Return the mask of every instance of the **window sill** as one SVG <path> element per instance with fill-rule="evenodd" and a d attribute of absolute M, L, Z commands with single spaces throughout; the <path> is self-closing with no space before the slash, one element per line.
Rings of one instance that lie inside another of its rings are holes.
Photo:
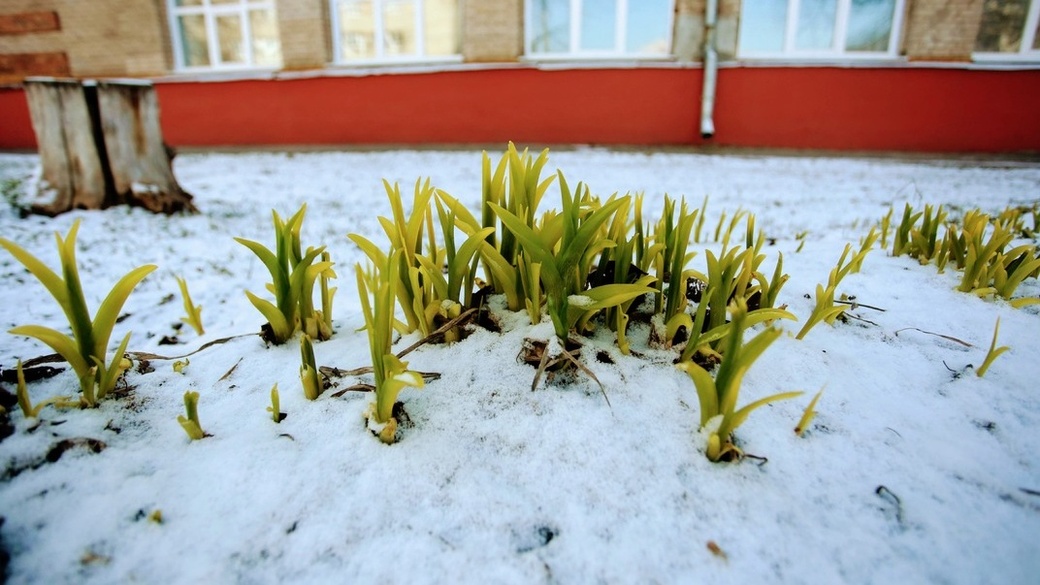
<path fill-rule="evenodd" d="M 973 62 L 983 64 L 1015 66 L 1040 66 L 1040 51 L 1036 51 L 1025 53 L 972 53 L 972 58 Z"/>
<path fill-rule="evenodd" d="M 407 56 L 401 57 L 370 59 L 352 61 L 347 60 L 334 61 L 328 65 L 333 68 L 382 69 L 435 66 L 440 65 L 451 65 L 464 63 L 461 55 L 450 55 L 452 56 L 428 57 Z"/>
<path fill-rule="evenodd" d="M 195 80 L 206 81 L 211 81 L 263 79 L 273 79 L 281 69 L 269 67 L 244 67 L 225 67 L 211 68 L 196 67 L 175 69 L 167 75 L 156 79 L 156 81 L 191 81 Z"/>

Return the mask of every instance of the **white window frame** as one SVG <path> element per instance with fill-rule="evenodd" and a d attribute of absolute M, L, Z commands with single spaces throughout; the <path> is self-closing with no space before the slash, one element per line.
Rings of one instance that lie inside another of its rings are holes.
<path fill-rule="evenodd" d="M 528 60 L 619 59 L 658 60 L 672 60 L 674 51 L 673 40 L 675 21 L 675 0 L 670 3 L 669 20 L 667 30 L 666 45 L 669 49 L 667 53 L 635 53 L 626 51 L 628 25 L 627 20 L 629 2 L 641 2 L 641 0 L 616 0 L 615 11 L 615 47 L 610 50 L 595 50 L 581 49 L 581 30 L 582 0 L 570 0 L 569 9 L 570 14 L 569 43 L 568 51 L 562 52 L 534 52 L 533 47 L 535 32 L 534 27 L 529 25 L 533 17 L 533 0 L 524 0 L 524 58 Z"/>
<path fill-rule="evenodd" d="M 849 51 L 845 49 L 849 17 L 851 10 L 851 0 L 837 0 L 837 5 L 832 46 L 828 49 L 798 49 L 795 44 L 797 35 L 798 17 L 801 7 L 801 0 L 788 0 L 784 37 L 784 47 L 779 51 L 751 52 L 740 49 L 740 40 L 745 34 L 743 17 L 741 15 L 738 37 L 738 59 L 830 61 L 843 60 L 877 60 L 898 59 L 905 11 L 905 0 L 895 0 L 894 11 L 887 50 L 883 51 Z"/>
<path fill-rule="evenodd" d="M 374 42 L 376 57 L 367 59 L 343 59 L 342 51 L 341 26 L 338 7 L 340 3 L 350 0 L 328 0 L 332 24 L 333 64 L 342 66 L 375 65 L 458 63 L 462 62 L 461 45 L 457 54 L 429 56 L 425 54 L 425 13 L 423 0 L 411 0 L 414 6 L 415 24 L 416 53 L 408 55 L 385 55 L 384 42 L 383 10 L 384 0 L 372 0 L 375 23 L 374 30 L 375 35 Z M 461 7 L 456 0 L 456 18 L 460 19 Z M 458 34 L 462 28 L 457 28 Z"/>
<path fill-rule="evenodd" d="M 251 23 L 249 13 L 255 10 L 270 10 L 277 15 L 275 0 L 239 0 L 234 3 L 212 4 L 210 0 L 202 0 L 202 4 L 197 6 L 178 6 L 175 0 L 166 0 L 175 62 L 175 70 L 183 72 L 226 71 L 235 70 L 277 70 L 280 66 L 256 65 L 253 50 Z M 199 66 L 187 66 L 185 50 L 180 32 L 180 16 L 203 15 L 205 20 L 209 65 Z M 238 15 L 240 19 L 245 63 L 225 63 L 221 60 L 216 18 L 229 15 Z"/>
<path fill-rule="evenodd" d="M 972 52 L 973 60 L 983 62 L 1029 62 L 1040 61 L 1040 49 L 1033 49 L 1038 25 L 1040 20 L 1040 0 L 1031 0 L 1025 21 L 1019 49 L 1017 52 Z"/>

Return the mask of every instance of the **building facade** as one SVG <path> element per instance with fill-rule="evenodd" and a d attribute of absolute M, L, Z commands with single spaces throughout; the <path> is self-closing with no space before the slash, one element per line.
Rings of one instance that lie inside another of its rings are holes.
<path fill-rule="evenodd" d="M 0 148 L 32 148 L 35 144 L 21 83 L 26 77 L 147 78 L 157 85 L 166 140 L 176 146 L 231 146 L 376 144 L 569 143 L 967 152 L 1040 152 L 1040 0 L 89 0 L 0 0 Z"/>

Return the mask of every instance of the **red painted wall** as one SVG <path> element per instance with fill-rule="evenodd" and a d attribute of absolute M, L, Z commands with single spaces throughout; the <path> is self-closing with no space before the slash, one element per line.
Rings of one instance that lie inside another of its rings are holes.
<path fill-rule="evenodd" d="M 32 128 L 28 106 L 24 93 L 21 89 L 5 88 L 0 88 L 0 149 L 36 149 L 35 135 Z"/>
<path fill-rule="evenodd" d="M 545 70 L 518 68 L 346 77 L 331 76 L 272 81 L 157 82 L 165 140 L 176 146 L 202 146 L 501 143 L 510 140 L 531 144 L 704 145 L 849 150 L 891 150 L 945 152 L 1040 152 L 1040 113 L 1035 97 L 1040 94 L 1040 70 L 1005 71 L 922 67 L 869 68 L 809 67 L 737 67 L 720 69 L 715 114 L 716 136 L 708 142 L 698 137 L 702 69 L 662 68 Z M 22 91 L 0 89 L 0 148 L 34 148 L 34 140 Z"/>
<path fill-rule="evenodd" d="M 908 67 L 902 68 L 743 68 L 720 70 L 716 111 L 717 143 L 726 145 L 825 149 L 886 150 L 940 152 L 1040 152 L 1040 93 L 1040 70 L 1004 71 L 943 68 Z"/>

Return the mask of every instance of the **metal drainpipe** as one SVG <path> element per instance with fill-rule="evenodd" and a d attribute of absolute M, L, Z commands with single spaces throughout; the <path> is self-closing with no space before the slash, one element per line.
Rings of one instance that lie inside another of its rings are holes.
<path fill-rule="evenodd" d="M 703 80 L 700 129 L 702 138 L 709 139 L 713 137 L 715 133 L 713 117 L 718 64 L 717 52 L 715 46 L 716 26 L 718 14 L 718 0 L 707 0 L 705 12 L 705 37 L 703 50 L 704 54 L 703 68 L 704 68 Z"/>

